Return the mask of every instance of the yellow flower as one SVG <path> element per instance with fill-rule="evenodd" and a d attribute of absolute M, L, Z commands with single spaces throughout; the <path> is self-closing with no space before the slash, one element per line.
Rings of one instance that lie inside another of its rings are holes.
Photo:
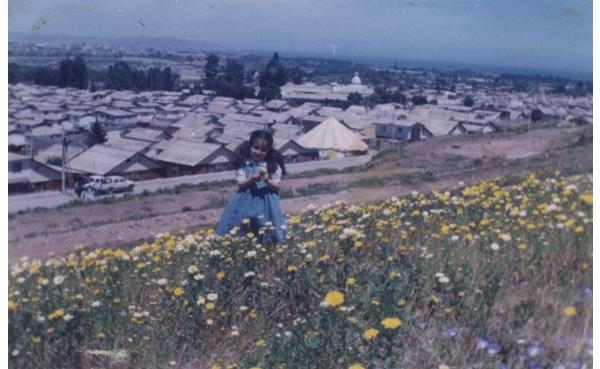
<path fill-rule="evenodd" d="M 576 308 L 573 306 L 567 306 L 566 308 L 565 306 L 564 312 L 563 310 L 564 315 L 568 317 L 572 317 L 576 315 Z"/>
<path fill-rule="evenodd" d="M 397 303 L 398 306 L 404 306 L 406 304 L 406 300 L 402 298 L 398 300 Z"/>
<path fill-rule="evenodd" d="M 363 336 L 365 339 L 370 340 L 376 338 L 380 331 L 374 328 L 368 328 L 368 329 L 364 331 Z"/>
<path fill-rule="evenodd" d="M 220 280 L 221 280 L 225 277 L 225 273 L 221 271 L 222 272 L 218 272 L 217 274 L 217 278 Z"/>
<path fill-rule="evenodd" d="M 575 233 L 580 233 L 584 231 L 584 228 L 581 226 L 577 226 L 575 229 Z"/>
<path fill-rule="evenodd" d="M 11 311 L 15 311 L 18 305 L 17 303 L 11 300 L 9 300 L 8 303 L 8 310 Z"/>
<path fill-rule="evenodd" d="M 351 286 L 355 285 L 356 281 L 356 279 L 352 277 L 350 277 L 346 280 L 346 284 L 347 286 Z"/>
<path fill-rule="evenodd" d="M 450 229 L 448 225 L 443 225 L 441 228 L 441 233 L 443 234 L 447 234 L 449 233 L 449 229 Z"/>
<path fill-rule="evenodd" d="M 586 203 L 590 205 L 594 204 L 593 203 L 593 195 L 590 193 L 580 194 L 579 199 L 580 199 Z"/>
<path fill-rule="evenodd" d="M 260 339 L 255 342 L 255 345 L 259 347 L 263 347 L 267 345 L 266 344 L 265 340 L 261 339 Z"/>
<path fill-rule="evenodd" d="M 382 320 L 381 323 L 386 329 L 395 329 L 401 326 L 402 325 L 402 321 L 400 319 L 393 317 L 389 317 Z"/>
<path fill-rule="evenodd" d="M 297 271 L 299 269 L 296 266 L 292 265 L 288 265 L 287 270 L 288 272 L 292 273 Z"/>
<path fill-rule="evenodd" d="M 205 304 L 205 308 L 208 310 L 213 310 L 215 308 L 215 304 L 211 302 L 209 302 Z"/>
<path fill-rule="evenodd" d="M 347 368 L 349 369 L 365 369 L 364 366 L 359 363 L 354 363 Z"/>
<path fill-rule="evenodd" d="M 183 295 L 185 291 L 184 290 L 184 289 L 180 287 L 177 287 L 172 290 L 173 295 L 177 297 Z"/>
<path fill-rule="evenodd" d="M 65 315 L 65 311 L 62 309 L 57 309 L 48 315 L 48 319 L 51 320 L 59 319 Z"/>
<path fill-rule="evenodd" d="M 518 245 L 518 249 L 523 250 L 527 249 L 527 244 L 523 243 L 521 243 Z"/>
<path fill-rule="evenodd" d="M 340 292 L 335 290 L 327 293 L 325 297 L 325 303 L 330 306 L 337 306 L 343 303 L 344 303 L 344 294 Z"/>
<path fill-rule="evenodd" d="M 137 269 L 142 269 L 146 268 L 146 264 L 141 262 L 140 264 L 139 262 L 136 266 Z"/>

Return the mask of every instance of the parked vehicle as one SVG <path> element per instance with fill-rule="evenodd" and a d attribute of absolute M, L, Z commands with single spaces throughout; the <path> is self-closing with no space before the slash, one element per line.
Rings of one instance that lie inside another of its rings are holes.
<path fill-rule="evenodd" d="M 83 189 L 86 193 L 95 195 L 96 196 L 103 194 L 110 193 L 107 177 L 97 175 L 93 175 L 88 177 L 88 182 L 83 185 Z"/>
<path fill-rule="evenodd" d="M 129 192 L 133 191 L 135 184 L 134 182 L 123 177 L 119 176 L 108 176 L 106 179 L 109 192 L 114 193 L 125 192 Z"/>

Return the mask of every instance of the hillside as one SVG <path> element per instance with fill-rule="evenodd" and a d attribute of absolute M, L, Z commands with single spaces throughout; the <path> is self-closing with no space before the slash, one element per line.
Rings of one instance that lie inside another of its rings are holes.
<path fill-rule="evenodd" d="M 574 173 L 592 173 L 592 127 L 578 128 L 550 129 L 508 133 L 476 137 L 444 137 L 402 146 L 399 150 L 380 153 L 368 165 L 348 171 L 315 172 L 287 178 L 282 182 L 282 205 L 285 212 L 296 213 L 310 204 L 324 204 L 339 200 L 343 200 L 356 204 L 409 194 L 413 191 L 427 191 L 433 189 L 449 189 L 462 183 L 466 184 L 485 179 L 510 176 L 535 170 L 551 172 L 557 169 Z M 158 233 L 169 231 L 192 230 L 213 225 L 218 219 L 224 204 L 234 192 L 233 183 L 221 183 L 213 186 L 190 186 L 159 194 L 153 194 L 124 201 L 87 204 L 80 206 L 19 214 L 9 219 L 9 259 L 13 262 L 22 256 L 43 257 L 50 252 L 61 254 L 69 253 L 77 244 L 88 247 L 132 245 L 151 238 Z"/>
<path fill-rule="evenodd" d="M 390 368 L 580 368 L 592 365 L 592 177 L 588 175 L 567 175 L 552 171 L 482 181 L 453 189 L 421 192 L 358 206 L 339 201 L 320 207 L 313 206 L 288 219 L 289 239 L 283 244 L 273 244 L 267 231 L 216 236 L 212 229 L 189 233 L 162 233 L 150 242 L 131 248 L 81 250 L 46 262 L 26 261 L 13 266 L 9 279 L 9 368 L 212 368 L 339 368 L 343 369 Z"/>

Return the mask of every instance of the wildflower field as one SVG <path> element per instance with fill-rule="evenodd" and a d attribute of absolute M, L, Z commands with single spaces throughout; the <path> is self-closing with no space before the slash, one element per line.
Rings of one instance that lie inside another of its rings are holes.
<path fill-rule="evenodd" d="M 9 368 L 341 368 L 345 369 L 390 368 L 591 368 L 592 356 L 592 176 L 532 175 L 526 177 L 490 180 L 473 186 L 393 198 L 378 204 L 351 206 L 341 202 L 318 208 L 312 207 L 288 219 L 288 242 L 277 245 L 269 240 L 268 233 L 218 236 L 210 229 L 191 234 L 160 234 L 153 243 L 126 249 L 79 250 L 63 258 L 40 261 L 22 260 L 11 268 L 9 279 Z"/>

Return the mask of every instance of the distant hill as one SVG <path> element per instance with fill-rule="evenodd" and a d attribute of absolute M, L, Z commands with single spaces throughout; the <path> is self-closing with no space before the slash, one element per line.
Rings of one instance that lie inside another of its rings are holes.
<path fill-rule="evenodd" d="M 171 51 L 183 50 L 194 51 L 232 51 L 229 47 L 206 41 L 195 41 L 169 37 L 139 37 L 117 38 L 104 38 L 81 36 L 60 35 L 16 32 L 9 32 L 9 42 L 36 42 L 72 44 L 77 43 L 83 43 L 91 45 L 101 45 L 115 47 L 123 46 L 127 48 L 144 49 L 153 48 L 158 50 Z"/>

